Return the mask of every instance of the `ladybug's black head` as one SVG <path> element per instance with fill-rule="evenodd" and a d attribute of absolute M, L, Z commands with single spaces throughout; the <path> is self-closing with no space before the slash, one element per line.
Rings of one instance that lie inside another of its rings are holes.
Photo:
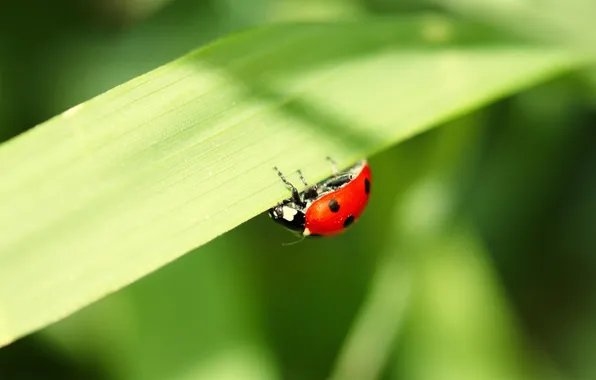
<path fill-rule="evenodd" d="M 305 224 L 305 215 L 301 208 L 296 206 L 292 202 L 288 203 L 282 202 L 271 208 L 268 212 L 271 218 L 276 222 L 293 231 L 300 233 L 304 232 Z"/>

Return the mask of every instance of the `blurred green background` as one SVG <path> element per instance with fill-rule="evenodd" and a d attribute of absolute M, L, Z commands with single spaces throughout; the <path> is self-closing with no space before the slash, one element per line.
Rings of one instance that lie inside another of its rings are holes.
<path fill-rule="evenodd" d="M 596 379 L 596 90 L 591 72 L 567 76 L 503 100 L 370 158 L 374 176 L 373 195 L 367 212 L 350 232 L 336 238 L 307 240 L 297 245 L 281 246 L 295 238 L 262 215 L 132 285 L 43 330 L 0 350 L 0 379 L 423 379 Z M 0 142 L 10 138 L 72 106 L 230 32 L 273 22 L 305 20 L 336 20 L 431 11 L 482 20 L 502 28 L 581 45 L 596 37 L 596 28 L 588 29 L 595 15 L 570 6 L 567 12 L 554 12 L 568 2 L 548 0 L 539 3 L 519 0 L 511 18 L 477 4 L 497 2 L 364 0 L 27 0 L 4 3 L 0 12 Z"/>

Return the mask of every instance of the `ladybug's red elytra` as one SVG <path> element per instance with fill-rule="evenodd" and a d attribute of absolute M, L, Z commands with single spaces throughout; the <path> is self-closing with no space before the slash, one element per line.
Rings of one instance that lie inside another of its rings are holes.
<path fill-rule="evenodd" d="M 334 166 L 334 175 L 315 185 L 309 186 L 300 171 L 298 170 L 299 177 L 307 188 L 300 193 L 283 175 L 278 169 L 274 168 L 283 182 L 291 191 L 291 197 L 282 201 L 269 210 L 269 214 L 274 221 L 293 231 L 305 236 L 330 236 L 341 232 L 356 221 L 362 213 L 368 203 L 371 186 L 371 170 L 366 160 L 362 160 L 344 171 L 338 172 L 335 163 L 330 160 Z"/>

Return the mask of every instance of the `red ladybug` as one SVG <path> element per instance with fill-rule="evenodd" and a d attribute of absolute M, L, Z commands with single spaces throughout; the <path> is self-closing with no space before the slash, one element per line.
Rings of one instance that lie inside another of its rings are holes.
<path fill-rule="evenodd" d="M 301 180 L 307 188 L 301 192 L 285 178 L 279 170 L 275 168 L 279 176 L 286 186 L 291 190 L 292 196 L 269 209 L 269 214 L 274 221 L 293 231 L 305 236 L 329 236 L 341 232 L 359 218 L 368 203 L 371 185 L 371 170 L 366 160 L 362 160 L 345 171 L 338 172 L 334 164 L 334 175 L 327 179 L 313 186 L 308 186 L 301 172 L 297 171 Z"/>

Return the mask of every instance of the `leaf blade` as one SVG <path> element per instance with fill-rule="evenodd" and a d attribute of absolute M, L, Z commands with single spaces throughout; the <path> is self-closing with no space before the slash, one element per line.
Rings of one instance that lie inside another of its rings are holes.
<path fill-rule="evenodd" d="M 250 31 L 216 43 L 122 85 L 56 117 L 0 147 L 0 170 L 4 179 L 0 184 L 0 260 L 0 345 L 64 317 L 91 302 L 126 285 L 255 216 L 286 193 L 271 168 L 276 165 L 289 173 L 300 167 L 312 181 L 330 174 L 323 157 L 330 155 L 343 164 L 374 153 L 449 118 L 573 68 L 578 63 L 565 51 L 478 33 L 478 27 L 431 19 L 435 32 L 427 33 L 429 19 L 411 19 L 333 24 L 282 25 Z"/>

